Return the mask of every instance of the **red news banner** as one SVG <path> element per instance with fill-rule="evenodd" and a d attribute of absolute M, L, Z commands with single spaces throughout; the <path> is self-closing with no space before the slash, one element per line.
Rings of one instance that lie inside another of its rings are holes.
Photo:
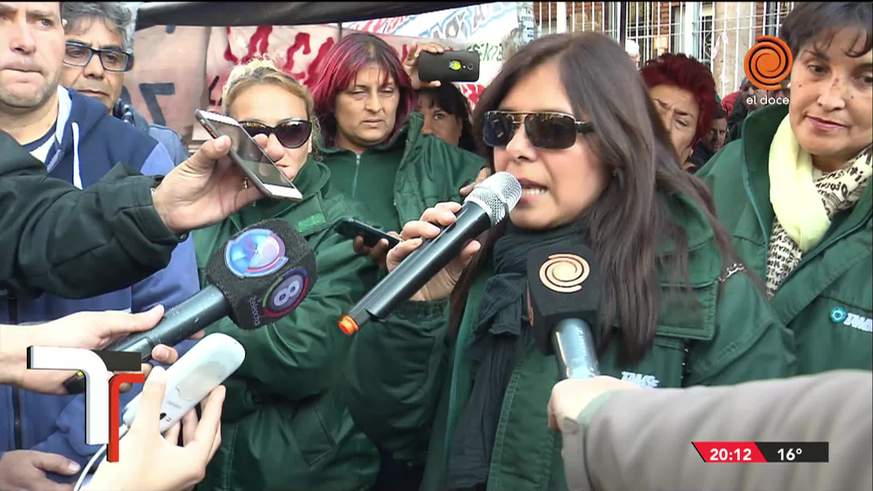
<path fill-rule="evenodd" d="M 705 463 L 820 463 L 829 461 L 829 442 L 765 442 L 743 441 L 697 441 L 692 444 Z"/>

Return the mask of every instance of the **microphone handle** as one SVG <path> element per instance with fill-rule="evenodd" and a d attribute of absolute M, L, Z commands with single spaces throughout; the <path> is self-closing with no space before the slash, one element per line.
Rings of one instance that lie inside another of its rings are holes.
<path fill-rule="evenodd" d="M 600 374 L 590 327 L 583 319 L 565 319 L 559 322 L 552 334 L 552 341 L 555 353 L 558 360 L 560 372 L 562 379 L 571 378 L 583 379 L 593 377 Z"/>
<path fill-rule="evenodd" d="M 151 358 L 151 350 L 159 344 L 172 346 L 187 338 L 225 316 L 230 312 L 230 305 L 222 292 L 213 285 L 209 285 L 193 296 L 167 311 L 164 316 L 155 327 L 146 331 L 132 335 L 120 340 L 105 349 L 109 351 L 138 352 L 143 363 Z M 69 394 L 81 393 L 85 391 L 85 377 L 83 372 L 78 372 L 63 383 Z"/>
<path fill-rule="evenodd" d="M 458 255 L 466 243 L 491 226 L 490 216 L 477 204 L 471 203 L 464 206 L 458 215 L 455 223 L 446 228 L 435 238 L 427 241 L 402 261 L 400 265 L 380 282 L 349 311 L 349 315 L 361 326 L 372 317 L 379 319 L 386 317 L 399 303 L 406 301 L 426 284 L 437 272 Z"/>

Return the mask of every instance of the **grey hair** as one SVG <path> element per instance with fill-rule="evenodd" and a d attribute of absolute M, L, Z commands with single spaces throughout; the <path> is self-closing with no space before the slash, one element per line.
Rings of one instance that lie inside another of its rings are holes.
<path fill-rule="evenodd" d="M 65 32 L 73 32 L 78 29 L 81 21 L 89 19 L 99 19 L 104 21 L 109 28 L 119 34 L 122 40 L 122 49 L 133 51 L 134 20 L 133 13 L 124 2 L 63 2 L 61 16 L 63 20 Z"/>

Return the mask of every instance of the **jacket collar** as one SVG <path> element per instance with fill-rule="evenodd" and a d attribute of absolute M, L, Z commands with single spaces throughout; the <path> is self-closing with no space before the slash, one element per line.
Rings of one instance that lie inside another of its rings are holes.
<path fill-rule="evenodd" d="M 758 225 L 757 229 L 740 227 L 737 231 L 738 235 L 761 244 L 766 243 L 769 237 L 773 219 L 773 213 L 769 198 L 769 155 L 770 145 L 777 130 L 782 121 L 788 113 L 788 107 L 784 105 L 776 105 L 757 110 L 748 116 L 743 125 L 743 160 L 745 164 L 741 170 L 743 182 Z"/>

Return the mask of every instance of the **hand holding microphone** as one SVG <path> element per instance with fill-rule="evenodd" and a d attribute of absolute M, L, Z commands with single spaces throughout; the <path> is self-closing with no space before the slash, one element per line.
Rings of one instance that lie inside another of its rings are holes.
<path fill-rule="evenodd" d="M 419 220 L 407 222 L 400 233 L 402 241 L 388 252 L 386 263 L 389 272 L 395 270 L 405 258 L 421 247 L 424 241 L 437 237 L 444 229 L 457 221 L 457 214 L 462 207 L 460 203 L 454 202 L 442 202 L 431 208 L 426 209 Z M 473 239 L 464 246 L 459 255 L 438 272 L 419 290 L 409 299 L 413 301 L 432 301 L 446 298 L 451 292 L 463 271 L 481 247 L 480 241 Z"/>
<path fill-rule="evenodd" d="M 475 187 L 461 206 L 456 203 L 443 203 L 426 211 L 421 220 L 404 227 L 402 238 L 411 240 L 402 242 L 389 253 L 392 271 L 340 319 L 338 325 L 343 332 L 350 335 L 354 333 L 371 318 L 382 319 L 403 301 L 407 301 L 419 292 L 419 300 L 443 298 L 450 292 L 464 266 L 479 246 L 470 242 L 487 229 L 503 220 L 515 206 L 521 197 L 521 187 L 515 177 L 506 172 L 498 172 Z M 447 226 L 441 232 L 437 225 Z M 451 263 L 447 271 L 440 271 Z M 424 291 L 418 291 L 428 284 Z"/>
<path fill-rule="evenodd" d="M 120 340 L 107 349 L 111 351 L 138 352 L 142 361 L 148 360 L 153 349 L 160 344 L 172 346 L 227 315 L 242 329 L 254 329 L 273 322 L 290 313 L 302 302 L 316 280 L 317 272 L 314 253 L 304 238 L 283 220 L 271 219 L 250 226 L 233 237 L 214 253 L 207 266 L 207 276 L 212 283 L 190 298 L 166 312 L 162 320 L 152 329 Z M 85 391 L 85 377 L 80 372 L 63 384 L 69 393 L 79 393 Z"/>

